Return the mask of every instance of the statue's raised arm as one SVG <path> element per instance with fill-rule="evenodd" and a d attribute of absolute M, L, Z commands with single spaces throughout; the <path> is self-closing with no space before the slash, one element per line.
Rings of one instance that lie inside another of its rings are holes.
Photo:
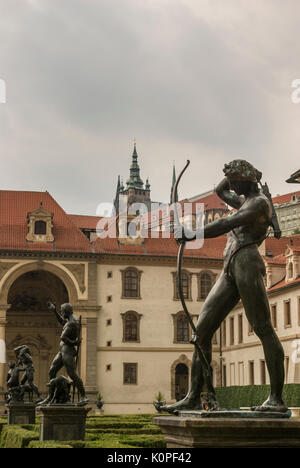
<path fill-rule="evenodd" d="M 65 325 L 66 321 L 66 319 L 60 314 L 57 311 L 56 305 L 53 302 L 49 301 L 48 300 L 47 305 L 49 310 L 54 313 L 58 321 L 61 325 Z"/>

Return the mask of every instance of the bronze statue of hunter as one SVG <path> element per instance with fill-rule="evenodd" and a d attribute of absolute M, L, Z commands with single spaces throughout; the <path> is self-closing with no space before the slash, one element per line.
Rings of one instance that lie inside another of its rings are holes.
<path fill-rule="evenodd" d="M 176 414 L 179 410 L 196 409 L 218 409 L 218 404 L 215 398 L 211 374 L 203 365 L 207 362 L 210 367 L 212 351 L 211 341 L 214 334 L 218 329 L 225 318 L 241 299 L 249 322 L 262 343 L 270 379 L 270 394 L 268 398 L 262 405 L 254 409 L 258 411 L 270 411 L 285 412 L 287 409 L 282 399 L 282 392 L 284 381 L 284 354 L 283 349 L 271 323 L 269 305 L 264 282 L 265 266 L 258 250 L 259 246 L 267 236 L 268 229 L 272 222 L 272 202 L 258 187 L 262 174 L 246 161 L 242 160 L 235 160 L 224 166 L 225 177 L 219 184 L 216 189 L 218 196 L 237 211 L 230 216 L 219 219 L 204 226 L 204 238 L 212 238 L 228 234 L 227 244 L 224 253 L 224 265 L 222 273 L 207 297 L 201 311 L 194 335 L 191 342 L 195 344 L 195 350 L 193 358 L 191 374 L 191 384 L 187 395 L 184 399 L 173 404 L 164 406 L 160 409 Z M 188 232 L 183 232 L 175 229 L 175 235 L 178 243 L 184 243 L 197 237 Z M 205 405 L 202 396 L 203 392 L 208 393 L 208 399 Z"/>

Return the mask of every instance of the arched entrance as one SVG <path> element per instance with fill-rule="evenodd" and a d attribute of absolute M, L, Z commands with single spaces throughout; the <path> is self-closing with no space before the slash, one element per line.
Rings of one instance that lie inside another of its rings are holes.
<path fill-rule="evenodd" d="M 15 359 L 14 348 L 22 344 L 28 345 L 32 353 L 35 370 L 35 383 L 43 393 L 46 391 L 46 384 L 48 381 L 48 373 L 51 362 L 58 349 L 61 327 L 52 313 L 48 311 L 47 302 L 49 299 L 59 305 L 65 302 L 69 302 L 69 297 L 68 292 L 63 281 L 54 274 L 48 271 L 42 270 L 33 270 L 21 274 L 10 286 L 8 292 L 7 301 L 10 305 L 6 315 L 6 330 L 7 362 Z"/>
<path fill-rule="evenodd" d="M 187 366 L 183 363 L 178 363 L 175 369 L 175 398 L 177 401 L 183 399 L 186 395 L 188 393 L 189 371 Z"/>

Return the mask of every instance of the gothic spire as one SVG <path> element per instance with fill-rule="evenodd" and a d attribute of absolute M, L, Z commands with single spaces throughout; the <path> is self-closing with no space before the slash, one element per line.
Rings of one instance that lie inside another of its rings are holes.
<path fill-rule="evenodd" d="M 138 189 L 143 189 L 144 184 L 143 183 L 142 179 L 140 177 L 140 169 L 138 163 L 138 155 L 136 149 L 136 142 L 134 139 L 134 148 L 132 156 L 132 162 L 130 168 L 130 176 L 128 180 L 127 181 L 127 189 L 133 188 Z"/>
<path fill-rule="evenodd" d="M 173 189 L 175 185 L 176 181 L 176 176 L 175 165 L 173 162 L 173 169 L 172 182 L 171 189 L 170 200 L 170 204 L 172 204 L 172 199 Z M 176 190 L 175 198 L 175 202 L 179 201 L 178 200 L 178 194 Z"/>

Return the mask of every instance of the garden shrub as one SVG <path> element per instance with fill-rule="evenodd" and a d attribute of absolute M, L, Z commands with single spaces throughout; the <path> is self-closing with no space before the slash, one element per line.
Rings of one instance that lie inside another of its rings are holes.
<path fill-rule="evenodd" d="M 68 445 L 68 442 L 50 441 L 38 441 L 34 440 L 29 443 L 27 448 L 70 448 L 68 449 L 74 448 L 70 445 Z"/>
<path fill-rule="evenodd" d="M 37 431 L 29 430 L 21 426 L 15 425 L 5 425 L 2 429 L 0 441 L 0 448 L 23 448 L 27 447 L 29 443 L 33 440 L 39 440 L 39 435 Z"/>
<path fill-rule="evenodd" d="M 231 409 L 236 409 L 242 407 L 248 407 L 261 405 L 267 398 L 270 390 L 270 385 L 250 385 L 248 386 L 241 386 L 219 387 L 216 388 L 216 395 L 219 403 L 222 408 Z M 300 407 L 300 384 L 285 384 L 283 391 L 283 398 L 288 407 Z"/>

